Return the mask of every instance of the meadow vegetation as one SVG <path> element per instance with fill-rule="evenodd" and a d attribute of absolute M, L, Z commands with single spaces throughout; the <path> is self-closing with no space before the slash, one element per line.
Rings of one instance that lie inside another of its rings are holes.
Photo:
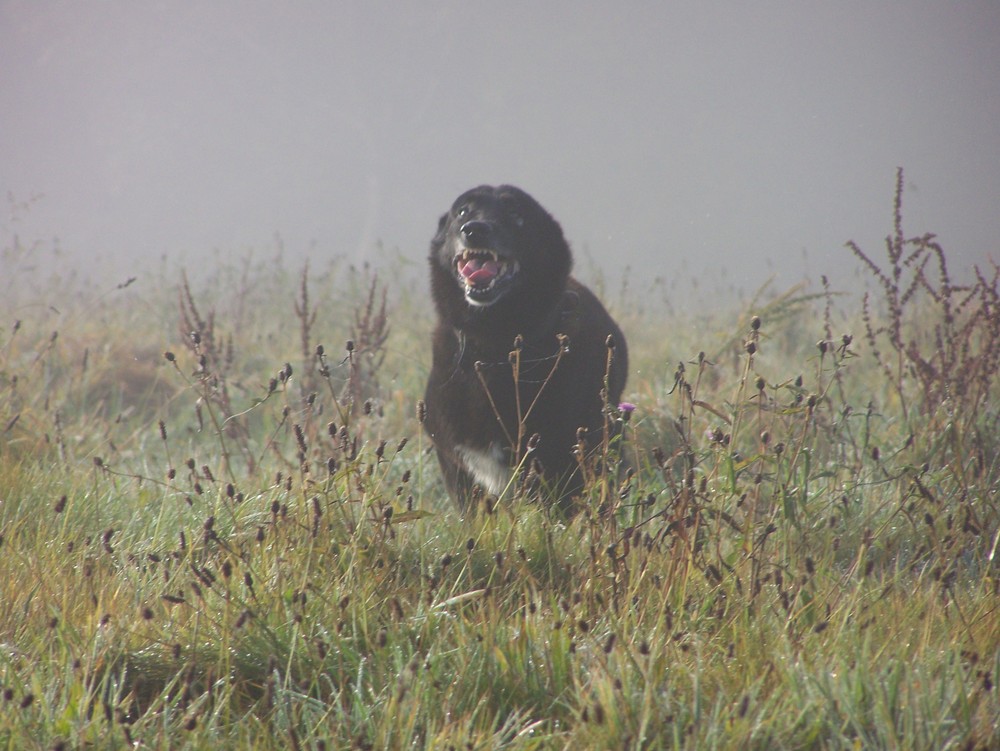
<path fill-rule="evenodd" d="M 4 748 L 505 749 L 983 749 L 1000 748 L 1000 567 L 1000 291 L 997 268 L 966 270 L 959 284 L 934 236 L 903 234 L 901 173 L 884 250 L 847 245 L 842 262 L 860 264 L 871 282 L 864 298 L 840 294 L 826 283 L 691 312 L 668 305 L 661 281 L 632 281 L 604 298 L 629 338 L 633 367 L 626 393 L 635 410 L 608 404 L 609 431 L 598 437 L 603 461 L 592 466 L 583 511 L 569 518 L 517 489 L 463 517 L 449 502 L 420 419 L 433 315 L 422 282 L 399 284 L 400 273 L 330 261 L 292 270 L 282 259 L 217 259 L 183 275 L 164 268 L 100 288 L 60 276 L 43 248 L 5 238 L 0 286 L 0 743 Z"/>

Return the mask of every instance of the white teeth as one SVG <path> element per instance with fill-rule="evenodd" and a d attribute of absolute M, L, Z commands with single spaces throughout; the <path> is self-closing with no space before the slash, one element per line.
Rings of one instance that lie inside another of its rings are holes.
<path fill-rule="evenodd" d="M 474 256 L 488 256 L 493 262 L 501 262 L 500 258 L 497 252 L 493 250 L 481 249 L 473 250 L 465 247 L 459 256 L 462 262 L 467 262 Z"/>

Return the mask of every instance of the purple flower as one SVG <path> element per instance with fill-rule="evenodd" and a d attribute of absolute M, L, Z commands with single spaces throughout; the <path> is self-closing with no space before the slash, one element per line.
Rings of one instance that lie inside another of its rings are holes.
<path fill-rule="evenodd" d="M 629 421 L 632 412 L 636 409 L 636 405 L 630 402 L 621 402 L 618 406 L 618 410 L 620 414 L 620 418 L 624 424 Z"/>

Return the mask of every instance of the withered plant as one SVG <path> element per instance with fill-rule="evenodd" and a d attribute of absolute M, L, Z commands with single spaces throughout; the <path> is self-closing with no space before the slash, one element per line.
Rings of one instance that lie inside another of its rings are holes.
<path fill-rule="evenodd" d="M 335 407 L 342 420 L 372 406 L 380 397 L 379 374 L 386 357 L 385 349 L 390 333 L 388 305 L 388 288 L 380 284 L 377 273 L 369 273 L 366 266 L 366 288 L 363 299 L 354 303 L 351 310 L 352 322 L 349 337 L 345 343 L 342 359 L 330 361 L 330 353 L 324 344 L 313 345 L 319 308 L 310 308 L 309 287 L 309 266 L 307 262 L 301 274 L 298 297 L 295 303 L 295 312 L 299 322 L 301 348 L 304 374 L 301 379 L 302 393 L 308 394 L 318 391 L 323 382 L 335 400 Z M 323 329 L 343 326 L 343 320 L 334 317 L 332 311 L 327 311 Z"/>
<path fill-rule="evenodd" d="M 193 296 L 186 272 L 182 272 L 182 280 L 178 290 L 179 328 L 180 340 L 196 359 L 196 368 L 190 376 L 199 397 L 194 406 L 199 429 L 206 427 L 206 413 L 222 444 L 223 460 L 231 476 L 230 460 L 231 456 L 225 437 L 234 441 L 252 469 L 254 465 L 254 457 L 250 442 L 250 433 L 242 415 L 235 412 L 229 389 L 229 375 L 233 367 L 235 357 L 232 334 L 221 336 L 217 334 L 214 307 L 204 316 L 199 310 Z M 179 365 L 171 352 L 167 358 L 179 370 Z"/>
<path fill-rule="evenodd" d="M 388 287 L 379 284 L 378 273 L 371 273 L 364 302 L 354 308 L 350 340 L 346 346 L 349 377 L 340 401 L 356 411 L 368 400 L 379 398 L 379 372 L 385 360 L 385 347 L 390 331 L 387 301 Z"/>
<path fill-rule="evenodd" d="M 944 251 L 933 233 L 907 238 L 902 227 L 903 169 L 897 170 L 893 232 L 885 240 L 887 266 L 883 266 L 851 240 L 846 246 L 861 260 L 883 292 L 880 300 L 874 301 L 869 293 L 864 295 L 863 308 L 866 340 L 885 378 L 893 385 L 905 419 L 909 420 L 914 412 L 928 419 L 927 428 L 939 430 L 959 422 L 965 428 L 976 422 L 983 409 L 992 407 L 991 398 L 1000 369 L 1000 266 L 986 271 L 973 267 L 974 280 L 960 284 L 951 278 Z"/>

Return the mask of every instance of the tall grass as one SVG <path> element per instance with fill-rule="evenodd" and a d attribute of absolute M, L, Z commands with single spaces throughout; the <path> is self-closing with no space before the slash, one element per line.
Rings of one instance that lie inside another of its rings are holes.
<path fill-rule="evenodd" d="M 589 486 L 585 510 L 571 518 L 515 492 L 463 519 L 445 497 L 417 406 L 429 362 L 430 307 L 421 292 L 384 284 L 376 270 L 333 264 L 319 272 L 249 258 L 184 276 L 164 272 L 98 289 L 39 276 L 24 260 L 44 253 L 11 240 L 3 252 L 9 276 L 0 349 L 0 741 L 9 748 L 769 748 L 985 749 L 1000 746 L 998 571 L 1000 488 L 997 365 L 1000 348 L 997 271 L 976 271 L 970 283 L 955 283 L 934 237 L 903 234 L 901 175 L 884 257 L 849 245 L 872 278 L 871 293 L 857 303 L 829 288 L 765 297 L 705 316 L 660 310 L 634 281 L 614 304 L 635 361 L 628 397 L 636 411 L 609 410 L 601 467 L 630 466 L 609 487 L 607 470 Z"/>

